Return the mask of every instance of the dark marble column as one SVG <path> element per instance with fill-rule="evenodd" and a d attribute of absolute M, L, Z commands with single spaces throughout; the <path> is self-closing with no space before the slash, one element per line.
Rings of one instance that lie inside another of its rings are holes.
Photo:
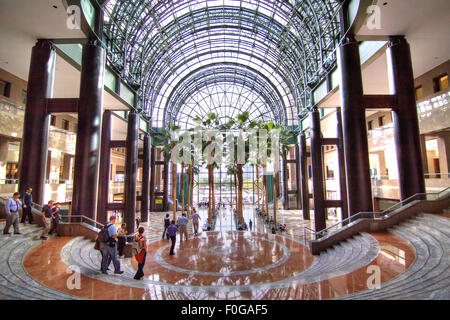
<path fill-rule="evenodd" d="M 150 179 L 150 211 L 156 210 L 155 209 L 155 195 L 156 175 L 156 148 L 155 146 L 151 146 L 151 158 Z"/>
<path fill-rule="evenodd" d="M 136 205 L 136 178 L 138 167 L 138 144 L 139 116 L 136 112 L 130 111 L 128 117 L 127 138 L 126 143 L 127 147 L 126 154 L 125 175 L 124 196 L 125 200 L 124 209 L 124 221 L 127 225 L 127 230 L 129 234 L 134 233 L 135 231 Z"/>
<path fill-rule="evenodd" d="M 358 43 L 353 40 L 341 45 L 338 52 L 339 58 L 339 67 L 341 75 L 340 90 L 342 106 L 343 130 L 345 157 L 347 176 L 347 188 L 349 215 L 353 215 L 359 212 L 372 212 L 372 197 L 369 162 L 367 134 L 365 118 L 365 109 L 363 103 L 363 90 L 359 51 Z"/>
<path fill-rule="evenodd" d="M 299 209 L 302 207 L 301 204 L 302 203 L 301 192 L 302 185 L 301 184 L 300 169 L 301 171 L 300 164 L 300 152 L 299 145 L 297 142 L 294 147 L 295 161 L 296 189 L 297 193 L 296 194 L 296 208 Z"/>
<path fill-rule="evenodd" d="M 308 179 L 307 160 L 307 154 L 306 139 L 305 134 L 301 134 L 300 137 L 300 179 L 301 195 L 302 199 L 301 201 L 302 205 L 303 219 L 306 220 L 310 220 L 309 195 Z"/>
<path fill-rule="evenodd" d="M 283 175 L 283 193 L 284 205 L 284 209 L 285 209 L 289 210 L 290 208 L 288 189 L 288 175 L 287 177 L 288 172 L 287 167 L 287 152 L 283 152 L 282 161 L 283 161 L 282 165 Z M 290 172 L 290 174 L 293 174 L 293 172 Z"/>
<path fill-rule="evenodd" d="M 417 193 L 425 193 L 425 187 L 422 160 L 420 145 L 420 136 L 414 86 L 414 80 L 409 43 L 402 37 L 396 37 L 391 39 L 387 53 L 389 78 L 392 94 L 395 94 L 397 98 L 397 107 L 393 108 L 394 139 L 395 139 L 397 155 L 399 176 L 399 185 L 401 201 Z"/>
<path fill-rule="evenodd" d="M 163 194 L 163 211 L 168 211 L 169 209 L 169 201 L 168 203 L 169 197 L 168 199 L 169 191 L 169 158 L 168 160 L 165 154 L 164 155 L 165 160 L 163 167 L 163 183 L 164 187 Z"/>
<path fill-rule="evenodd" d="M 341 202 L 342 220 L 348 218 L 348 213 L 347 190 L 346 177 L 345 160 L 344 147 L 342 127 L 342 122 L 341 109 L 337 108 L 336 114 L 337 120 L 337 132 L 338 142 L 337 149 L 339 169 L 339 176 L 340 194 Z"/>
<path fill-rule="evenodd" d="M 311 157 L 313 185 L 313 198 L 314 206 L 315 228 L 316 233 L 326 228 L 326 212 L 324 188 L 323 167 L 322 146 L 322 142 L 320 126 L 320 116 L 319 111 L 316 109 L 310 113 L 311 119 Z"/>
<path fill-rule="evenodd" d="M 19 185 L 19 191 L 23 194 L 28 187 L 33 188 L 33 201 L 39 204 L 43 204 L 44 195 L 48 149 L 49 119 L 46 108 L 46 99 L 52 96 L 56 55 L 52 44 L 46 40 L 39 40 L 32 50 L 28 81 L 27 96 L 27 100 L 25 113 L 21 151 L 21 161 Z"/>
<path fill-rule="evenodd" d="M 150 165 L 151 144 L 150 137 L 147 133 L 144 137 L 143 148 L 143 170 L 142 187 L 141 210 L 141 216 L 142 222 L 148 222 L 149 213 L 150 195 L 150 170 L 151 164 Z"/>
<path fill-rule="evenodd" d="M 110 142 L 111 140 L 112 114 L 110 110 L 106 110 L 103 114 L 101 144 L 100 166 L 99 179 L 98 201 L 97 216 L 96 220 L 102 223 L 107 222 L 107 211 L 108 197 L 110 176 L 111 158 Z"/>
<path fill-rule="evenodd" d="M 72 208 L 72 214 L 77 215 L 84 215 L 92 219 L 96 218 L 99 165 L 99 151 L 100 147 L 102 114 L 104 77 L 105 63 L 105 52 L 103 48 L 94 44 L 85 44 L 83 49 L 79 107 L 74 176 Z"/>
<path fill-rule="evenodd" d="M 420 138 L 421 155 L 422 161 L 423 171 L 424 175 L 429 173 L 428 167 L 428 163 L 426 145 L 426 135 L 421 133 Z"/>

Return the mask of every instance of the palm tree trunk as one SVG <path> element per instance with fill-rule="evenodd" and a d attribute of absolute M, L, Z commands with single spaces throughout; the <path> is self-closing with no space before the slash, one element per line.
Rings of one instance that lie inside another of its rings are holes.
<path fill-rule="evenodd" d="M 276 227 L 277 225 L 277 205 L 278 199 L 277 195 L 278 179 L 278 173 L 275 173 L 274 171 L 274 191 L 273 189 L 274 197 L 274 223 Z"/>
<path fill-rule="evenodd" d="M 208 219 L 208 224 L 211 224 L 212 222 L 212 165 L 208 165 L 208 176 L 209 194 L 209 202 Z"/>
<path fill-rule="evenodd" d="M 243 171 L 242 164 L 237 164 L 238 187 L 238 194 L 239 198 L 238 213 L 239 223 L 243 223 Z"/>
<path fill-rule="evenodd" d="M 177 221 L 176 220 L 177 202 L 176 196 L 177 178 L 177 164 L 173 162 L 172 163 L 172 183 L 173 201 L 173 220 Z"/>
<path fill-rule="evenodd" d="M 192 164 L 191 163 L 188 167 L 188 198 L 187 211 L 187 215 L 188 219 L 190 217 L 191 207 L 191 199 L 192 195 L 191 184 Z"/>
<path fill-rule="evenodd" d="M 214 176 L 214 167 L 212 164 L 211 169 L 212 167 L 211 172 L 212 170 L 211 174 L 212 186 L 211 185 L 212 191 L 212 212 L 214 213 L 216 209 L 215 200 L 215 193 Z"/>
<path fill-rule="evenodd" d="M 236 212 L 238 211 L 239 201 L 237 194 L 237 185 L 236 172 L 234 175 L 234 194 L 236 201 Z"/>
<path fill-rule="evenodd" d="M 263 183 L 265 199 L 265 207 L 266 217 L 266 221 L 269 221 L 269 217 L 268 200 L 268 196 L 267 179 L 266 170 L 266 166 L 263 166 Z"/>
<path fill-rule="evenodd" d="M 258 165 L 254 165 L 256 166 L 256 176 L 257 180 L 256 178 L 257 194 L 257 207 L 259 211 L 260 209 L 260 201 L 259 184 L 259 169 Z"/>
<path fill-rule="evenodd" d="M 182 215 L 185 211 L 184 190 L 184 163 L 182 163 L 181 168 L 181 179 L 180 183 L 181 187 L 181 199 L 182 205 L 181 204 L 182 211 Z"/>

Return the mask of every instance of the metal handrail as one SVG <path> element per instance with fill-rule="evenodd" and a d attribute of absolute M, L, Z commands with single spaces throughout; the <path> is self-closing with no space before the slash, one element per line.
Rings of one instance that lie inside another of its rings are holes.
<path fill-rule="evenodd" d="M 341 225 L 347 224 L 356 218 L 361 218 L 359 217 L 365 216 L 373 218 L 377 217 L 378 219 L 382 219 L 390 214 L 395 211 L 401 208 L 405 205 L 410 203 L 421 196 L 433 195 L 437 195 L 438 199 L 442 193 L 450 192 L 450 187 L 435 193 L 418 193 L 411 196 L 380 212 L 360 212 L 345 219 L 317 232 L 307 227 L 303 228 L 312 231 L 315 239 L 320 238 L 323 234 L 327 232 L 331 229 Z"/>
<path fill-rule="evenodd" d="M 80 223 L 83 223 L 84 220 L 86 220 L 94 224 L 96 228 L 98 226 L 100 227 L 99 229 L 103 228 L 104 226 L 104 224 L 100 223 L 97 221 L 86 216 L 82 215 L 61 215 L 61 218 L 65 218 L 68 220 L 70 220 L 80 218 Z"/>

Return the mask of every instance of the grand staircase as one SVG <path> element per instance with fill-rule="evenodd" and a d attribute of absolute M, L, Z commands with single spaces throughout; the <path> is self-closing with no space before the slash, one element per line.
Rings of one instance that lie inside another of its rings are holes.
<path fill-rule="evenodd" d="M 34 225 L 29 225 L 23 226 L 21 223 L 20 228 L 22 235 L 14 235 L 16 234 L 6 235 L 0 234 L 0 299 L 5 300 L 11 299 L 44 300 L 57 300 L 78 299 L 80 298 L 57 291 L 42 285 L 27 274 L 22 262 L 28 250 L 34 246 L 39 244 L 43 240 L 39 240 L 42 229 Z M 2 231 L 6 222 L 0 222 L 0 228 Z M 13 233 L 13 227 L 9 232 Z"/>
<path fill-rule="evenodd" d="M 432 214 L 420 214 L 390 229 L 391 233 L 409 241 L 416 250 L 416 259 L 404 273 L 381 285 L 381 289 L 363 291 L 338 298 L 339 299 L 450 299 L 450 219 Z M 0 235 L 0 299 L 80 299 L 74 296 L 54 290 L 40 284 L 29 276 L 23 266 L 22 261 L 27 251 L 39 243 L 40 227 L 26 225 L 21 227 L 22 235 Z M 293 278 L 271 283 L 272 288 L 283 290 L 293 283 L 300 285 L 312 283 L 349 273 L 367 265 L 377 257 L 380 247 L 378 241 L 368 233 L 361 233 L 318 254 L 309 268 Z M 122 276 L 104 275 L 99 272 L 100 258 L 98 251 L 93 250 L 93 241 L 80 237 L 75 237 L 66 245 L 61 253 L 61 257 L 66 264 L 79 266 L 81 273 L 89 277 L 119 285 L 146 288 L 150 285 L 159 285 L 148 279 L 141 281 L 132 280 L 135 270 L 131 268 L 130 259 L 121 260 L 124 272 Z M 201 290 L 206 294 L 192 294 L 193 298 L 203 299 L 208 296 L 206 292 L 217 290 L 216 286 L 202 286 Z M 189 289 L 165 284 L 167 289 L 176 291 Z M 239 290 L 258 290 L 258 284 L 240 288 Z M 1 222 L 0 229 L 5 225 Z"/>
<path fill-rule="evenodd" d="M 427 214 L 419 214 L 418 216 L 388 230 L 396 235 L 408 240 L 414 247 L 416 251 L 416 259 L 412 265 L 403 273 L 394 279 L 386 283 L 382 284 L 380 289 L 376 290 L 368 290 L 344 297 L 343 299 L 441 299 L 450 300 L 450 219 L 448 218 Z"/>

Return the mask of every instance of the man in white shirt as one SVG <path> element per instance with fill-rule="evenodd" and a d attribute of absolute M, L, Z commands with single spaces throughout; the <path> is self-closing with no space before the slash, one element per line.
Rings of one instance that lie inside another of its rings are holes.
<path fill-rule="evenodd" d="M 201 221 L 201 218 L 199 214 L 197 213 L 195 209 L 194 210 L 194 211 L 191 217 L 192 217 L 193 221 L 194 233 L 196 235 L 198 234 L 199 222 L 200 219 Z"/>
<path fill-rule="evenodd" d="M 6 214 L 6 223 L 5 227 L 3 231 L 3 234 L 10 234 L 9 230 L 11 226 L 12 225 L 13 225 L 15 234 L 21 234 L 19 228 L 19 209 L 22 205 L 22 203 L 19 199 L 20 195 L 17 191 L 13 195 L 13 197 L 7 200 L 5 208 Z"/>
<path fill-rule="evenodd" d="M 177 222 L 180 232 L 180 242 L 184 241 L 183 240 L 183 233 L 186 241 L 188 238 L 187 228 L 188 220 L 185 213 L 183 213 L 182 216 L 179 217 Z"/>

